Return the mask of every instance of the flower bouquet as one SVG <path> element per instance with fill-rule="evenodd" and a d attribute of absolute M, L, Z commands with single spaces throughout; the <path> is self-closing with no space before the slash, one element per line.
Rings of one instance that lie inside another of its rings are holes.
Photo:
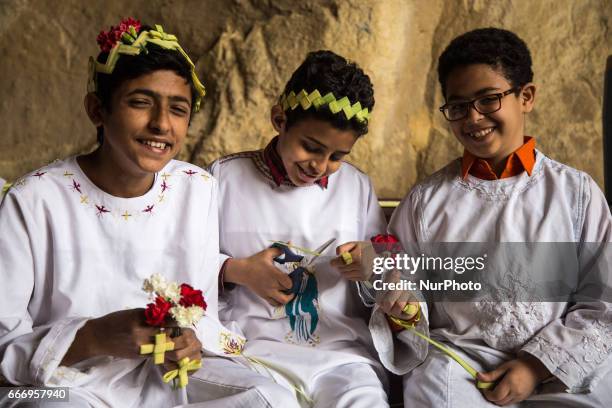
<path fill-rule="evenodd" d="M 160 327 L 160 332 L 155 337 L 155 343 L 141 345 L 139 354 L 153 354 L 154 364 L 163 364 L 165 352 L 174 350 L 174 343 L 166 338 L 165 328 L 172 328 L 170 338 L 180 336 L 182 328 L 194 327 L 204 314 L 207 306 L 201 291 L 196 289 L 185 283 L 179 284 L 175 282 L 168 282 L 161 274 L 154 274 L 149 278 L 144 280 L 142 290 L 149 294 L 152 302 L 147 305 L 144 313 L 146 323 L 151 326 Z M 162 376 L 165 383 L 178 377 L 178 387 L 182 388 L 187 385 L 187 372 L 195 370 L 201 367 L 201 360 L 190 361 L 186 356 L 178 362 L 179 369 L 169 371 Z"/>

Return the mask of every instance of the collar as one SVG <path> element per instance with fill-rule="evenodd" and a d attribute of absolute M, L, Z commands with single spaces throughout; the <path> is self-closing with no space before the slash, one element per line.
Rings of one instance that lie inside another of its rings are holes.
<path fill-rule="evenodd" d="M 274 183 L 278 186 L 284 183 L 295 186 L 287 176 L 287 172 L 281 158 L 276 149 L 276 147 L 278 140 L 278 136 L 276 136 L 268 144 L 263 151 L 264 162 L 268 168 L 272 176 Z M 328 175 L 314 182 L 318 184 L 322 189 L 326 189 L 328 185 Z"/>
<path fill-rule="evenodd" d="M 489 162 L 486 160 L 475 156 L 467 150 L 464 150 L 462 161 L 461 176 L 466 180 L 468 173 L 478 178 L 486 180 L 494 180 L 501 179 L 518 175 L 525 171 L 531 176 L 533 168 L 535 164 L 535 140 L 533 137 L 525 136 L 523 145 L 516 150 L 506 159 L 506 163 L 504 169 L 499 177 L 496 174 Z"/>

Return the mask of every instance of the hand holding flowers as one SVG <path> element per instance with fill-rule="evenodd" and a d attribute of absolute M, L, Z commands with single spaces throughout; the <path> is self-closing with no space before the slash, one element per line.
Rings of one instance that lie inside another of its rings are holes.
<path fill-rule="evenodd" d="M 82 328 L 78 331 L 72 344 L 61 362 L 62 366 L 69 366 L 92 357 L 107 356 L 122 358 L 141 358 L 138 352 L 140 344 L 150 341 L 157 331 L 155 328 L 146 325 L 143 318 L 143 308 L 113 312 L 95 319 L 88 320 Z"/>
<path fill-rule="evenodd" d="M 163 378 L 165 382 L 178 378 L 178 387 L 184 387 L 188 384 L 187 375 L 189 371 L 195 371 L 200 367 L 201 351 L 202 345 L 191 328 L 202 318 L 207 306 L 201 291 L 195 289 L 189 285 L 184 283 L 180 285 L 175 282 L 167 282 L 165 278 L 157 273 L 144 280 L 143 289 L 154 301 L 148 304 L 144 312 L 146 323 L 152 326 L 161 328 L 160 333 L 155 336 L 155 344 L 140 344 L 140 354 L 153 354 L 155 363 L 162 364 L 168 370 Z M 165 333 L 165 328 L 173 328 L 173 336 L 167 340 Z"/>
<path fill-rule="evenodd" d="M 189 285 L 184 283 L 180 285 L 175 282 L 167 282 L 165 278 L 159 274 L 154 274 L 149 278 L 144 280 L 142 289 L 154 299 L 154 302 L 148 304 L 145 310 L 145 315 L 146 323 L 152 326 L 163 327 L 168 323 L 168 318 L 172 318 L 180 328 L 187 328 L 195 325 L 202 317 L 207 307 L 207 305 L 200 290 L 196 290 Z"/>

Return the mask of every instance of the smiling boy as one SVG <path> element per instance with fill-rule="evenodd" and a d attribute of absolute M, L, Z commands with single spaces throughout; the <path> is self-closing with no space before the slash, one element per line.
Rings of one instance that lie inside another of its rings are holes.
<path fill-rule="evenodd" d="M 216 180 L 195 165 L 173 160 L 184 143 L 192 112 L 196 112 L 204 93 L 191 61 L 174 36 L 164 32 L 161 26 L 147 27 L 130 18 L 111 30 L 111 44 L 101 41 L 102 51 L 90 64 L 90 87 L 85 99 L 86 112 L 97 131 L 100 144 L 92 153 L 55 162 L 17 180 L 0 205 L 0 272 L 0 367 L 2 376 L 13 385 L 69 387 L 69 406 L 90 407 L 169 407 L 194 401 L 209 406 L 271 406 L 262 396 L 281 394 L 285 390 L 237 363 L 210 355 L 225 355 L 223 339 L 239 339 L 220 325 L 217 315 L 218 236 Z M 173 337 L 174 349 L 165 353 L 165 365 L 154 365 L 152 357 L 138 354 L 142 344 L 150 344 L 160 328 L 145 325 L 144 306 L 151 301 L 142 289 L 143 280 L 158 272 L 171 281 L 190 284 L 204 293 L 207 311 L 198 324 Z M 162 382 L 162 374 L 182 359 L 201 360 L 203 351 L 209 354 L 197 378 L 190 379 L 186 394 Z M 0 399 L 2 407 L 20 402 Z M 101 33 L 99 41 L 109 34 Z"/>
<path fill-rule="evenodd" d="M 532 74 L 530 69 L 517 70 L 513 77 L 514 82 L 523 84 L 515 87 L 502 75 L 490 66 L 485 64 L 471 64 L 455 68 L 452 76 L 441 71 L 440 75 L 449 75 L 442 90 L 447 96 L 447 103 L 440 109 L 449 122 L 453 132 L 465 148 L 461 173 L 464 180 L 470 173 L 482 179 L 502 179 L 514 176 L 525 170 L 530 175 L 535 163 L 535 139 L 524 136 L 524 115 L 532 110 L 535 97 L 535 86 L 531 81 Z"/>
<path fill-rule="evenodd" d="M 142 195 L 151 188 L 156 174 L 177 154 L 182 146 L 187 133 L 191 109 L 191 90 L 189 84 L 181 77 L 169 70 L 157 70 L 122 83 L 111 95 L 108 106 L 94 93 L 87 94 L 85 101 L 86 110 L 94 126 L 103 128 L 103 141 L 100 147 L 91 153 L 77 158 L 78 163 L 92 182 L 111 195 L 128 198 Z"/>
<path fill-rule="evenodd" d="M 535 139 L 525 135 L 526 115 L 533 110 L 536 93 L 529 49 L 520 38 L 507 30 L 488 28 L 471 31 L 454 39 L 439 58 L 438 75 L 445 103 L 440 109 L 455 136 L 464 147 L 464 155 L 416 185 L 393 214 L 388 230 L 407 248 L 432 243 L 463 242 L 516 242 L 521 243 L 554 242 L 576 243 L 576 263 L 582 268 L 570 271 L 580 277 L 590 267 L 598 265 L 604 283 L 610 280 L 608 244 L 612 239 L 612 217 L 602 192 L 589 175 L 551 159 L 535 148 Z M 604 300 L 561 302 L 512 302 L 507 295 L 500 301 L 429 303 L 416 327 L 447 346 L 479 371 L 477 380 L 496 383 L 494 387 L 480 391 L 469 374 L 447 355 L 429 346 L 409 330 L 400 331 L 394 341 L 382 309 L 375 310 L 371 322 L 374 340 L 383 362 L 391 371 L 404 375 L 404 399 L 406 407 L 481 407 L 513 405 L 525 400 L 534 406 L 607 406 L 612 399 L 609 388 L 611 348 L 603 345 L 612 342 L 612 306 Z M 520 281 L 511 265 L 506 265 L 504 278 Z M 575 287 L 579 294 L 584 282 L 578 281 Z M 592 252 L 593 246 L 604 250 Z M 528 264 L 533 259 L 520 259 Z"/>
<path fill-rule="evenodd" d="M 318 407 L 387 407 L 384 375 L 374 355 L 367 325 L 367 310 L 361 303 L 355 281 L 360 279 L 349 272 L 342 273 L 328 263 L 334 251 L 325 251 L 303 276 L 298 293 L 287 293 L 292 287 L 292 279 L 272 262 L 281 253 L 278 248 L 270 248 L 271 242 L 280 240 L 313 250 L 332 237 L 338 243 L 366 239 L 384 230 L 385 221 L 369 178 L 355 167 L 343 161 L 361 135 L 367 133 L 369 115 L 374 105 L 373 88 L 368 76 L 355 64 L 329 51 L 317 51 L 309 54 L 289 80 L 279 101 L 271 110 L 272 125 L 278 134 L 263 150 L 234 154 L 212 163 L 211 171 L 220 182 L 220 250 L 228 256 L 222 276 L 225 284 L 236 284 L 235 288 L 224 291 L 222 298 L 228 304 L 219 315 L 225 321 L 232 322 L 246 335 L 246 354 L 272 362 L 274 376 L 290 389 L 297 388 Z"/>

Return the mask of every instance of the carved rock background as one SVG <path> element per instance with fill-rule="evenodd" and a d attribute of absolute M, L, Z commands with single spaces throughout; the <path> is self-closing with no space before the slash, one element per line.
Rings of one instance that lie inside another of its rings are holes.
<path fill-rule="evenodd" d="M 54 159 L 90 150 L 95 144 L 95 132 L 83 112 L 82 100 L 86 87 L 87 58 L 98 51 L 94 40 L 99 31 L 117 23 L 122 16 L 133 16 L 149 23 L 161 23 L 168 32 L 175 33 L 193 58 L 208 90 L 203 110 L 193 117 L 188 140 L 179 158 L 204 166 L 220 155 L 264 146 L 274 133 L 269 121 L 269 111 L 291 73 L 309 50 L 329 48 L 357 62 L 370 74 L 375 86 L 376 103 L 370 133 L 356 145 L 350 160 L 371 175 L 380 197 L 402 197 L 414 183 L 462 153 L 437 109 L 442 103 L 436 72 L 437 57 L 453 37 L 472 28 L 494 26 L 511 29 L 525 39 L 532 51 L 536 83 L 538 87 L 536 109 L 528 116 L 527 133 L 537 136 L 539 147 L 551 157 L 586 171 L 603 185 L 601 113 L 605 59 L 612 51 L 612 4 L 607 0 L 510 0 L 506 1 L 462 0 L 449 1 L 371 0 L 287 0 L 179 1 L 175 0 L 89 1 L 0 0 L 0 124 L 0 177 L 11 180 Z"/>

